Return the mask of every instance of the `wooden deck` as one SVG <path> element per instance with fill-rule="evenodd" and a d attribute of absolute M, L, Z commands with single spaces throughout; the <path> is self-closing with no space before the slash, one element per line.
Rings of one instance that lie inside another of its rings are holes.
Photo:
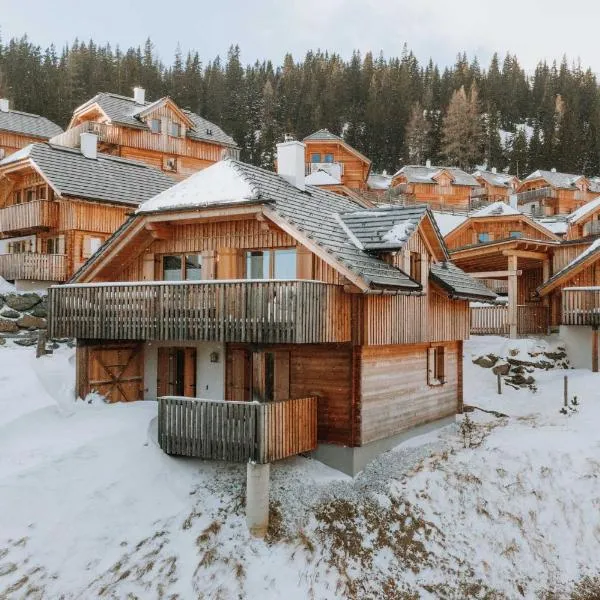
<path fill-rule="evenodd" d="M 46 200 L 38 200 L 9 206 L 0 210 L 0 233 L 4 234 L 21 231 L 37 231 L 56 227 L 58 218 L 58 203 Z"/>
<path fill-rule="evenodd" d="M 600 326 L 600 287 L 578 288 L 564 288 L 562 291 L 562 315 L 561 324 L 566 325 L 593 326 L 595 327 Z"/>
<path fill-rule="evenodd" d="M 344 292 L 342 286 L 311 281 L 292 280 L 234 281 L 217 280 L 200 282 L 139 282 L 53 286 L 49 291 L 50 321 L 50 336 L 102 340 L 169 340 L 271 343 L 333 343 L 350 341 L 350 296 Z"/>
<path fill-rule="evenodd" d="M 66 278 L 67 268 L 66 255 L 33 253 L 20 253 L 18 254 L 4 254 L 0 255 L 0 274 L 4 279 L 11 280 L 21 279 L 26 280 L 34 280 L 54 282 L 64 281 Z"/>
<path fill-rule="evenodd" d="M 315 449 L 317 445 L 317 397 L 310 397 L 265 403 L 211 400 L 179 397 L 163 397 L 158 399 L 158 433 L 159 445 L 167 454 L 235 462 L 245 462 L 268 463 Z"/>

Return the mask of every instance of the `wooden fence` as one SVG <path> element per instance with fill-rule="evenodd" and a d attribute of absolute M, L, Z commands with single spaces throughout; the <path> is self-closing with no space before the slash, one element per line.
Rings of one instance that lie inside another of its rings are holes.
<path fill-rule="evenodd" d="M 508 305 L 489 306 L 479 306 L 471 308 L 471 333 L 483 335 L 509 335 L 508 310 Z M 546 335 L 548 331 L 548 322 L 549 314 L 548 307 L 541 305 L 518 305 L 517 310 L 517 334 L 522 335 Z"/>
<path fill-rule="evenodd" d="M 600 326 L 600 287 L 579 288 L 574 287 L 562 289 L 562 318 L 561 323 L 565 325 Z"/>
<path fill-rule="evenodd" d="M 0 274 L 4 279 L 13 280 L 17 279 L 56 282 L 64 281 L 66 278 L 66 255 L 33 253 L 15 253 L 13 254 L 4 254 L 0 255 Z"/>
<path fill-rule="evenodd" d="M 517 330 L 518 334 L 523 335 L 531 334 L 538 335 L 547 335 L 549 324 L 549 311 L 548 307 L 540 304 L 530 304 L 528 305 L 519 305 L 517 308 Z"/>
<path fill-rule="evenodd" d="M 46 200 L 38 200 L 9 206 L 0 210 L 0 233 L 35 230 L 55 227 L 58 219 L 58 203 Z"/>
<path fill-rule="evenodd" d="M 342 286 L 318 282 L 297 280 L 217 281 L 200 282 L 144 282 L 99 284 L 80 284 L 52 287 L 49 291 L 49 328 L 51 336 L 93 339 L 135 340 L 173 340 L 272 343 L 316 343 L 343 342 L 351 340 L 350 323 L 350 296 L 344 292 Z"/>
<path fill-rule="evenodd" d="M 278 401 L 266 403 L 210 400 L 179 397 L 160 397 L 158 401 L 158 433 L 159 445 L 167 454 L 236 462 L 247 462 L 268 463 L 315 449 L 317 445 L 317 397 L 311 397 Z"/>

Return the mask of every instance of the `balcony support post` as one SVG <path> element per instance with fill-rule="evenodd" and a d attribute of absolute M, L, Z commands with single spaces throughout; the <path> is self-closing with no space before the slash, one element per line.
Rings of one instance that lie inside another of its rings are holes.
<path fill-rule="evenodd" d="M 509 336 L 512 339 L 516 339 L 518 332 L 518 310 L 517 306 L 518 298 L 518 288 L 517 265 L 518 256 L 512 255 L 508 257 L 508 269 L 509 273 L 508 278 L 508 314 Z"/>
<path fill-rule="evenodd" d="M 592 328 L 592 372 L 597 373 L 599 370 L 599 347 L 598 330 L 598 326 L 594 325 Z"/>
<path fill-rule="evenodd" d="M 260 464 L 248 461 L 247 468 L 246 511 L 246 522 L 251 535 L 262 538 L 266 535 L 269 523 L 269 498 L 270 476 L 270 463 Z"/>

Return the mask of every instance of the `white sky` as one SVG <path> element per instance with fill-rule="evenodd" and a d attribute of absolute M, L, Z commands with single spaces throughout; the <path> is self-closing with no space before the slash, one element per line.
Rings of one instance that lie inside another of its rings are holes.
<path fill-rule="evenodd" d="M 517 54 L 524 69 L 532 71 L 539 59 L 559 60 L 565 52 L 571 62 L 580 59 L 584 66 L 600 73 L 600 53 L 597 46 L 600 3 L 589 0 L 572 0 L 567 4 L 554 0 L 452 0 L 301 0 L 178 0 L 171 2 L 120 0 L 104 0 L 98 3 L 85 0 L 0 0 L 1 32 L 3 40 L 27 33 L 32 40 L 44 47 L 53 41 L 60 47 L 75 37 L 113 43 L 125 47 L 141 45 L 148 36 L 152 38 L 163 61 L 170 63 L 178 42 L 184 52 L 196 48 L 205 62 L 218 54 L 224 56 L 231 42 L 241 45 L 243 62 L 253 62 L 257 58 L 270 58 L 279 65 L 285 52 L 290 51 L 298 59 L 309 49 L 328 49 L 349 57 L 353 49 L 383 51 L 386 56 L 399 55 L 405 41 L 423 63 L 430 57 L 442 65 L 452 64 L 458 52 L 465 50 L 471 58 L 475 53 L 485 67 L 495 49 L 503 56 L 508 51 Z"/>

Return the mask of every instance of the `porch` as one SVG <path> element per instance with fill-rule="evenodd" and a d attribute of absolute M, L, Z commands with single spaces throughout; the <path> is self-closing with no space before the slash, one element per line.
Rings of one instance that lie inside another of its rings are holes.
<path fill-rule="evenodd" d="M 571 287 L 562 289 L 562 310 L 561 325 L 588 326 L 596 327 L 600 326 L 600 287 Z"/>

